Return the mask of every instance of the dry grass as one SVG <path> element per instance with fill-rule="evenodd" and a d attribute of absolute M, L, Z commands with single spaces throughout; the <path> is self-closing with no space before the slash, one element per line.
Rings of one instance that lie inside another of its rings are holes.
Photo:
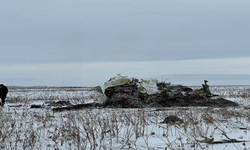
<path fill-rule="evenodd" d="M 170 149 L 174 150 L 183 149 L 210 149 L 214 146 L 208 142 L 204 141 L 205 140 L 221 137 L 223 139 L 233 138 L 242 139 L 238 137 L 231 137 L 233 132 L 241 132 L 240 128 L 246 128 L 246 130 L 242 130 L 242 135 L 249 132 L 250 115 L 248 109 L 240 108 L 197 108 L 193 107 L 187 108 L 167 108 L 155 109 L 151 108 L 139 109 L 86 109 L 78 111 L 74 111 L 54 113 L 49 109 L 42 109 L 32 110 L 28 108 L 29 104 L 39 99 L 46 100 L 61 100 L 62 94 L 65 95 L 62 91 L 55 91 L 57 94 L 48 91 L 44 91 L 44 95 L 37 95 L 35 91 L 27 91 L 20 93 L 16 93 L 13 90 L 8 99 L 8 102 L 26 103 L 22 107 L 18 108 L 5 106 L 5 109 L 0 108 L 0 148 L 8 150 L 25 149 L 64 149 L 81 150 L 90 149 L 94 150 L 98 149 L 102 150 L 109 149 Z M 167 115 L 175 115 L 182 119 L 185 123 L 181 124 L 169 125 L 160 123 Z M 65 99 L 69 100 L 73 99 L 79 101 L 97 98 L 92 93 L 88 93 L 81 91 L 83 95 L 81 97 L 74 98 L 74 93 L 66 93 Z M 234 92 L 237 96 L 245 99 L 245 95 L 249 97 L 249 88 Z M 230 148 L 239 149 L 244 149 L 250 146 L 248 142 L 244 143 L 236 143 Z M 222 95 L 226 97 L 233 96 L 232 90 L 230 87 L 227 94 Z M 220 94 L 219 92 L 223 93 L 225 90 L 220 89 L 216 93 Z M 67 92 L 79 92 L 71 90 Z M 33 96 L 36 95 L 35 98 L 29 99 Z M 51 95 L 56 97 L 50 99 Z"/>

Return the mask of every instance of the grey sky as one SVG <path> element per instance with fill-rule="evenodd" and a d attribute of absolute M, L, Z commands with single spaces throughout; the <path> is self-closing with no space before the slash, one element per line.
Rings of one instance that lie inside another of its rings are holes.
<path fill-rule="evenodd" d="M 250 52 L 248 49 L 250 46 L 250 1 L 246 0 L 237 1 L 233 0 L 212 0 L 208 1 L 194 0 L 159 0 L 155 1 L 149 0 L 88 0 L 23 0 L 21 1 L 1 0 L 0 5 L 0 48 L 6 53 L 5 57 L 1 59 L 1 63 L 6 63 L 55 62 L 69 62 L 138 61 L 173 60 L 205 58 L 222 58 L 250 56 Z"/>
<path fill-rule="evenodd" d="M 27 68 L 31 64 L 47 64 L 47 66 L 57 66 L 57 64 L 77 64 L 81 66 L 82 63 L 137 62 L 158 61 L 174 61 L 202 59 L 210 59 L 245 58 L 250 57 L 250 53 L 249 49 L 250 45 L 250 0 L 210 0 L 208 1 L 200 0 L 91 0 L 0 0 L 0 45 L 1 55 L 0 64 L 12 69 L 13 65 L 22 65 Z M 11 84 L 24 84 L 13 81 L 17 78 L 26 79 L 32 84 L 32 79 L 40 80 L 39 75 L 44 80 L 43 84 L 51 83 L 58 75 L 62 79 L 55 84 L 60 85 L 64 79 L 67 85 L 73 84 L 80 80 L 85 80 L 82 74 L 85 74 L 84 69 L 76 68 L 69 73 L 70 68 L 63 69 L 59 71 L 37 68 L 29 71 L 29 73 L 23 71 L 22 77 L 16 75 L 13 70 L 1 74 L 2 81 L 11 81 Z M 120 73 L 118 69 L 109 72 L 113 72 Z M 68 81 L 74 77 L 75 81 Z M 209 63 L 207 67 L 213 68 Z M 170 74 L 175 70 L 169 70 Z M 88 72 L 89 76 L 92 76 L 91 72 Z M 93 72 L 99 74 L 97 70 Z"/>

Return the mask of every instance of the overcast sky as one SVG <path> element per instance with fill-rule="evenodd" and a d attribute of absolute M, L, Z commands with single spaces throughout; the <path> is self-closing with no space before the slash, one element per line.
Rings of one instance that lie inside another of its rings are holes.
<path fill-rule="evenodd" d="M 249 67 L 250 63 L 250 0 L 244 0 L 154 0 L 37 0 L 0 0 L 0 48 L 1 52 L 0 67 L 0 81 L 8 85 L 53 85 L 57 86 L 68 85 L 91 86 L 97 84 L 101 84 L 117 73 L 121 73 L 125 75 L 143 77 L 158 77 L 172 74 L 237 74 L 250 75 Z M 248 80 L 238 84 L 250 84 Z"/>

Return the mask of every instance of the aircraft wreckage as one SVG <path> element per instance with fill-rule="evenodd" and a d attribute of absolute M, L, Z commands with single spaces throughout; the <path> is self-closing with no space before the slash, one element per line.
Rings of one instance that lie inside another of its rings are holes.
<path fill-rule="evenodd" d="M 53 106 L 52 110 L 56 112 L 68 110 L 76 110 L 84 108 L 93 108 L 97 107 L 102 108 L 136 108 L 159 107 L 172 107 L 179 106 L 177 107 L 198 106 L 208 106 L 219 107 L 238 106 L 238 104 L 220 97 L 220 95 L 212 94 L 207 83 L 208 81 L 204 80 L 204 83 L 200 89 L 195 90 L 187 86 L 178 85 L 174 85 L 170 83 L 163 82 L 159 82 L 155 79 L 144 80 L 144 79 L 129 78 L 126 76 L 118 75 L 112 78 L 110 78 L 104 85 L 102 89 L 100 86 L 95 87 L 91 89 L 99 92 L 101 96 L 101 100 L 98 102 L 74 105 L 69 102 L 60 101 L 56 102 L 49 102 L 48 106 Z M 32 105 L 31 108 L 44 108 L 44 105 Z"/>
<path fill-rule="evenodd" d="M 143 79 L 139 80 L 135 78 L 129 78 L 126 76 L 118 75 L 108 80 L 104 85 L 104 93 L 106 96 L 106 100 L 103 105 L 105 107 L 113 107 L 132 108 L 155 107 L 161 107 L 184 106 L 224 106 L 222 107 L 231 106 L 238 106 L 238 104 L 234 102 L 221 98 L 217 95 L 211 93 L 208 85 L 207 84 L 208 81 L 204 80 L 204 84 L 202 84 L 202 88 L 195 90 L 189 87 L 180 85 L 173 85 L 170 83 L 160 82 L 156 79 L 143 80 Z"/>

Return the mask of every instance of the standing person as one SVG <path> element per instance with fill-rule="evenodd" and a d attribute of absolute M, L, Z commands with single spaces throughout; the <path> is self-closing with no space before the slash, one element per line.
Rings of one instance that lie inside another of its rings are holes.
<path fill-rule="evenodd" d="M 209 96 L 211 96 L 212 95 L 210 91 L 209 86 L 207 83 L 209 81 L 205 80 L 204 81 L 205 84 L 202 84 L 204 92 Z"/>
<path fill-rule="evenodd" d="M 2 106 L 3 107 L 5 103 L 5 101 L 8 91 L 8 89 L 5 85 L 1 84 L 0 84 L 0 95 L 1 101 L 0 106 Z"/>

